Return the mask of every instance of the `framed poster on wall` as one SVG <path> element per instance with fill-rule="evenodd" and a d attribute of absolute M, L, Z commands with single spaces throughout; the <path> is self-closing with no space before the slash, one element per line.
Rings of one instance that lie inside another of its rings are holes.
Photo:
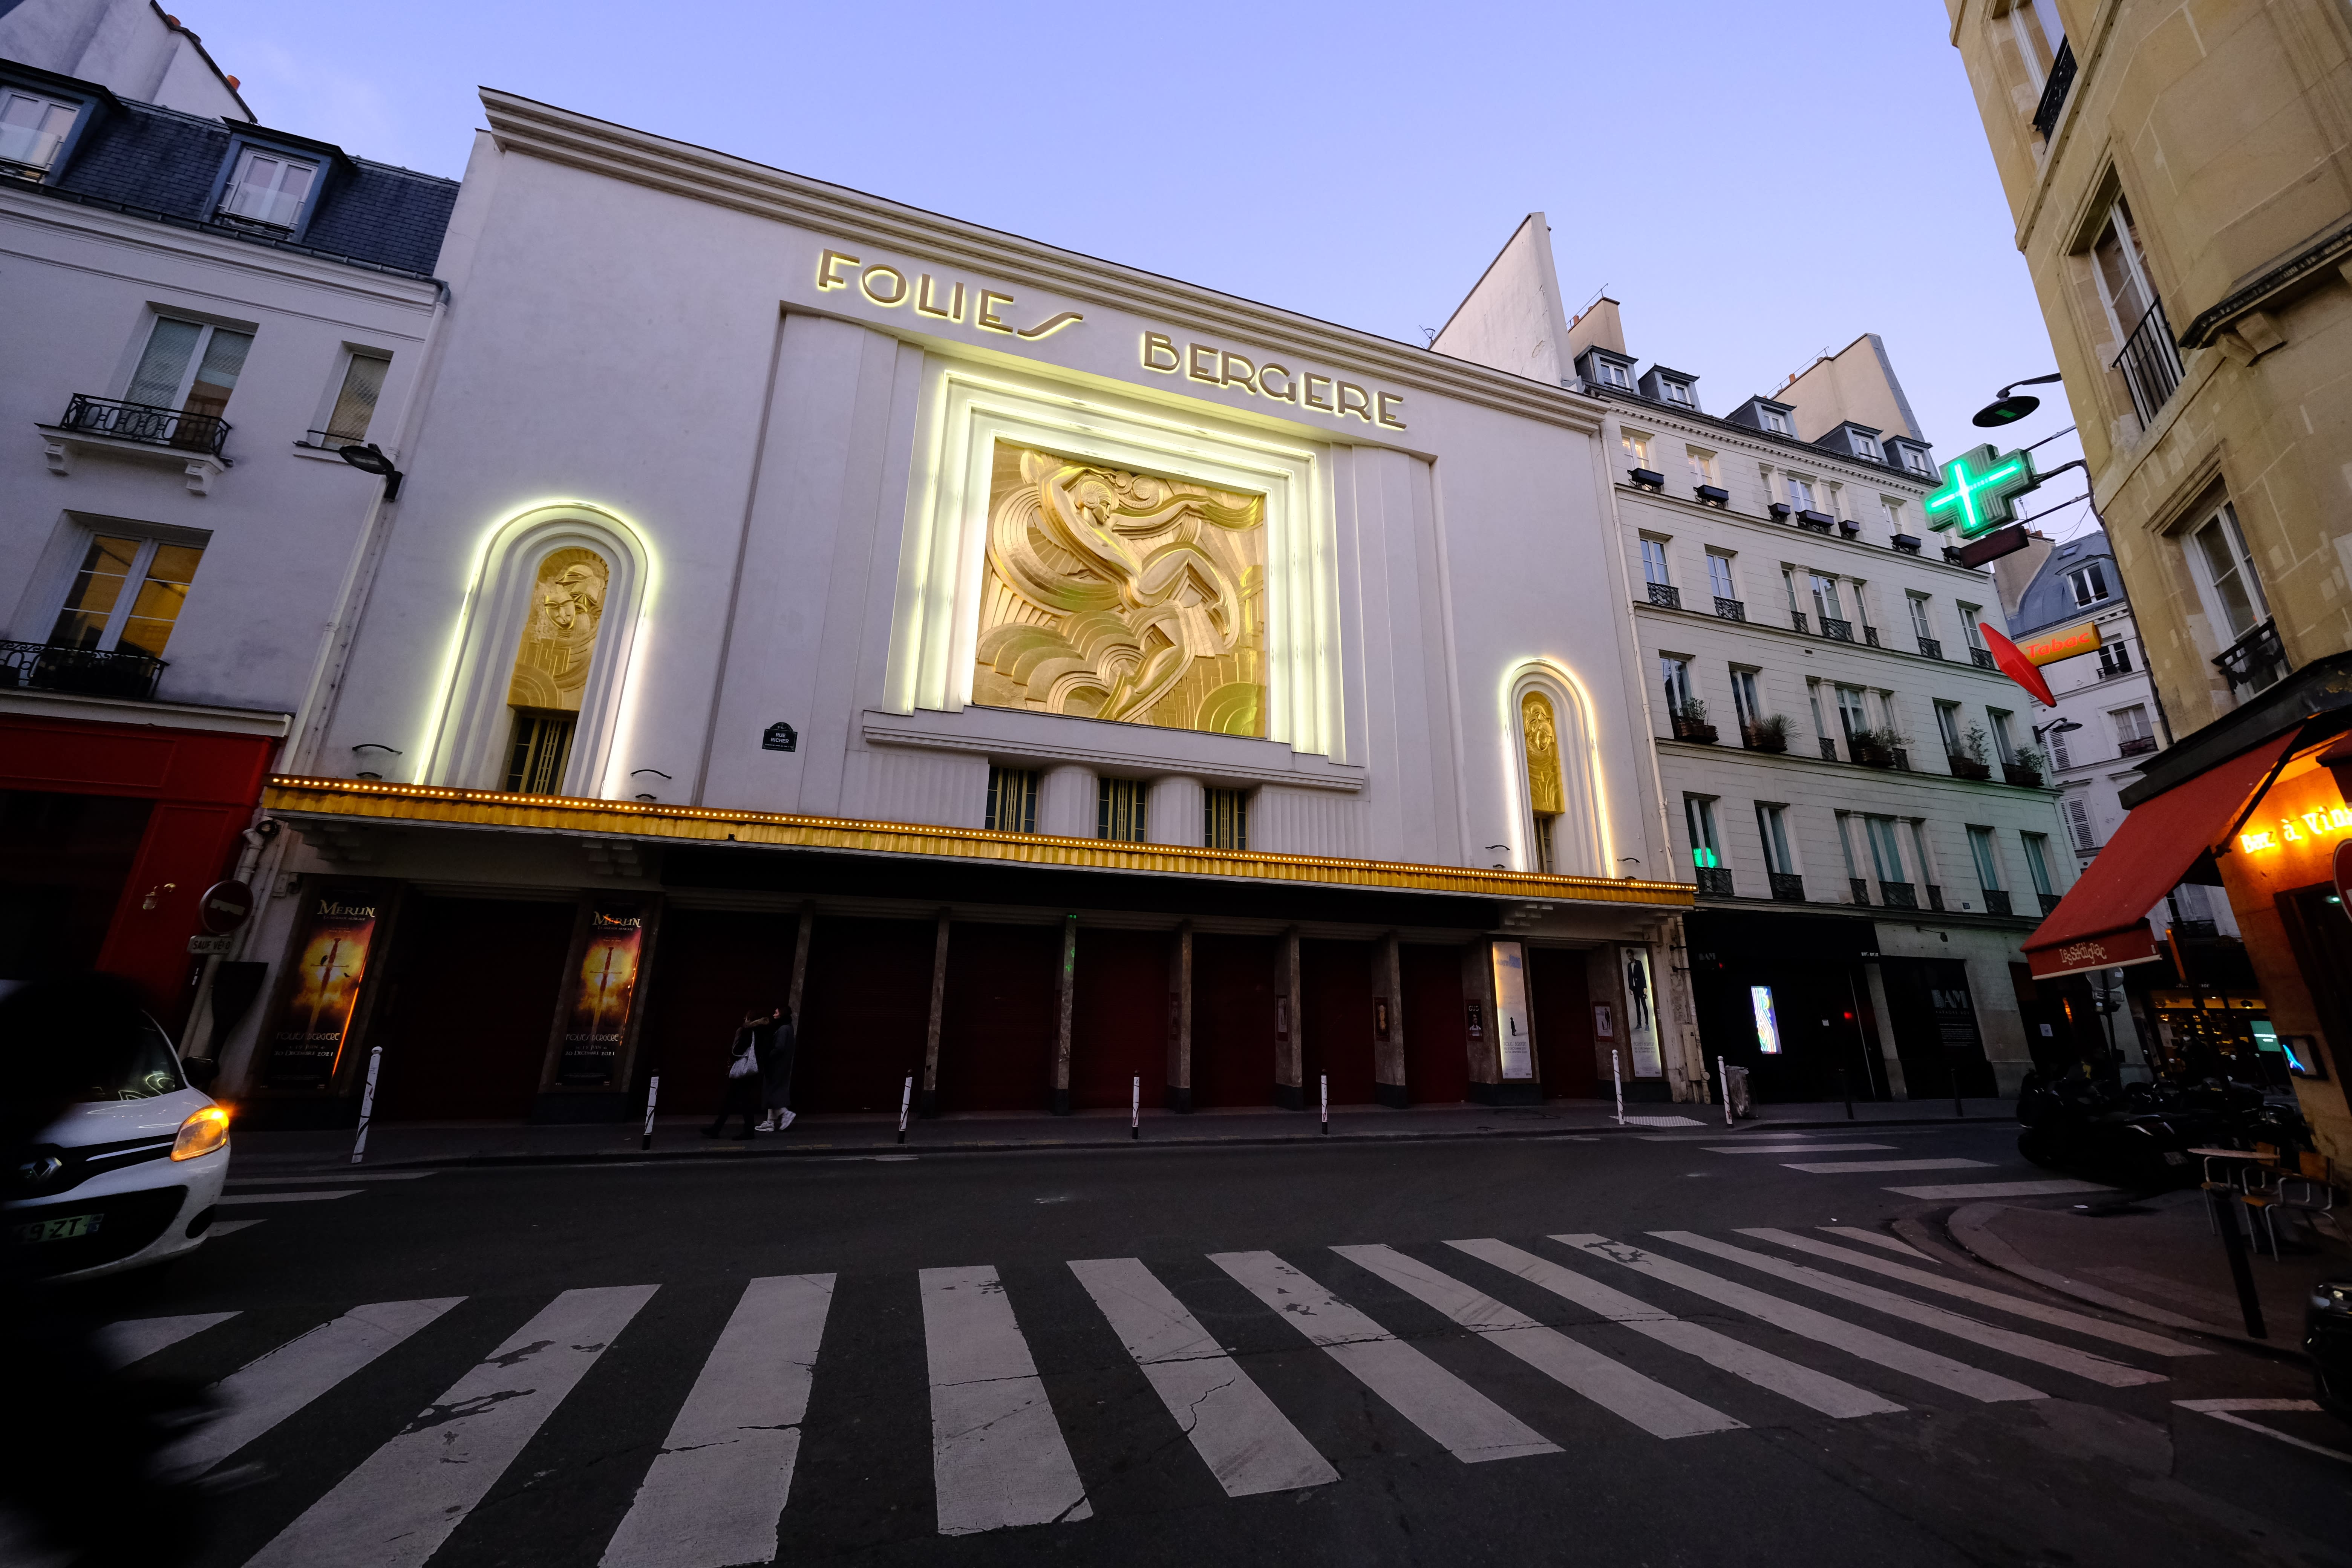
<path fill-rule="evenodd" d="M 1490 963 L 1492 967 L 1500 1077 L 1505 1082 L 1532 1080 L 1536 1075 L 1530 1025 L 1524 946 L 1517 941 L 1497 941 L 1489 943 Z"/>
<path fill-rule="evenodd" d="M 1650 952 L 1646 946 L 1622 946 L 1619 950 L 1625 993 L 1626 1031 L 1633 1074 L 1636 1079 L 1656 1079 L 1664 1076 Z"/>
<path fill-rule="evenodd" d="M 654 900 L 597 897 L 583 901 L 559 996 L 545 1089 L 555 1090 L 620 1090 L 627 1088 L 628 1058 L 635 1036 L 659 905 Z"/>
<path fill-rule="evenodd" d="M 299 893 L 304 902 L 278 1003 L 265 1039 L 267 1058 L 260 1081 L 268 1089 L 319 1089 L 331 1088 L 351 1047 L 373 957 L 383 948 L 389 922 L 389 889 L 378 882 L 310 881 Z"/>

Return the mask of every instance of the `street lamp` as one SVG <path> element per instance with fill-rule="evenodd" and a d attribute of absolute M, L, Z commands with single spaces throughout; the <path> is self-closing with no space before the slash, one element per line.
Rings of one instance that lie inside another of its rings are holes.
<path fill-rule="evenodd" d="M 2038 744 L 2046 734 L 2055 734 L 2076 731 L 2084 728 L 2082 724 L 2070 719 L 2059 718 L 2045 725 L 2032 726 L 2032 732 Z"/>
<path fill-rule="evenodd" d="M 383 499 L 387 501 L 396 500 L 404 476 L 394 466 L 393 460 L 373 443 L 364 445 L 346 444 L 338 449 L 342 459 L 357 469 L 384 478 Z"/>
<path fill-rule="evenodd" d="M 2053 383 L 2062 380 L 2060 373 L 2023 380 L 2001 388 L 1995 401 L 1979 411 L 1972 416 L 1972 423 L 1980 427 L 1998 427 L 2012 424 L 2032 414 L 2040 405 L 2041 399 L 2029 395 L 2013 395 L 2015 387 Z"/>

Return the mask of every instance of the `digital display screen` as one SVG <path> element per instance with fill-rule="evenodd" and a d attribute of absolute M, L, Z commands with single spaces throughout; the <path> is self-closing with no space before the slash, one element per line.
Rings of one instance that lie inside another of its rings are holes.
<path fill-rule="evenodd" d="M 1778 1029 L 1776 1009 L 1771 989 L 1769 985 L 1754 985 L 1749 988 L 1759 1048 L 1765 1055 L 1781 1054 L 1781 1043 Z"/>

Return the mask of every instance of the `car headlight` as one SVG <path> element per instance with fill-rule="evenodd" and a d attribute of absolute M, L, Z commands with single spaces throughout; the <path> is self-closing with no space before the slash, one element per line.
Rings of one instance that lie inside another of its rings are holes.
<path fill-rule="evenodd" d="M 2352 1282 L 2326 1282 L 2314 1287 L 2310 1303 L 2313 1311 L 2340 1316 L 2352 1316 Z"/>
<path fill-rule="evenodd" d="M 175 1162 L 199 1157 L 226 1147 L 230 1118 L 226 1110 L 217 1105 L 209 1105 L 194 1112 L 185 1119 L 179 1129 L 170 1157 Z"/>

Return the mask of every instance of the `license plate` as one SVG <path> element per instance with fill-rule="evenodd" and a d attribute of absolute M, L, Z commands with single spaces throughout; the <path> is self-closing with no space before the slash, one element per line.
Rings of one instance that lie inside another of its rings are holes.
<path fill-rule="evenodd" d="M 102 1214 L 86 1214 L 36 1221 L 16 1226 L 16 1237 L 20 1246 L 81 1237 L 97 1233 L 104 1217 Z"/>

